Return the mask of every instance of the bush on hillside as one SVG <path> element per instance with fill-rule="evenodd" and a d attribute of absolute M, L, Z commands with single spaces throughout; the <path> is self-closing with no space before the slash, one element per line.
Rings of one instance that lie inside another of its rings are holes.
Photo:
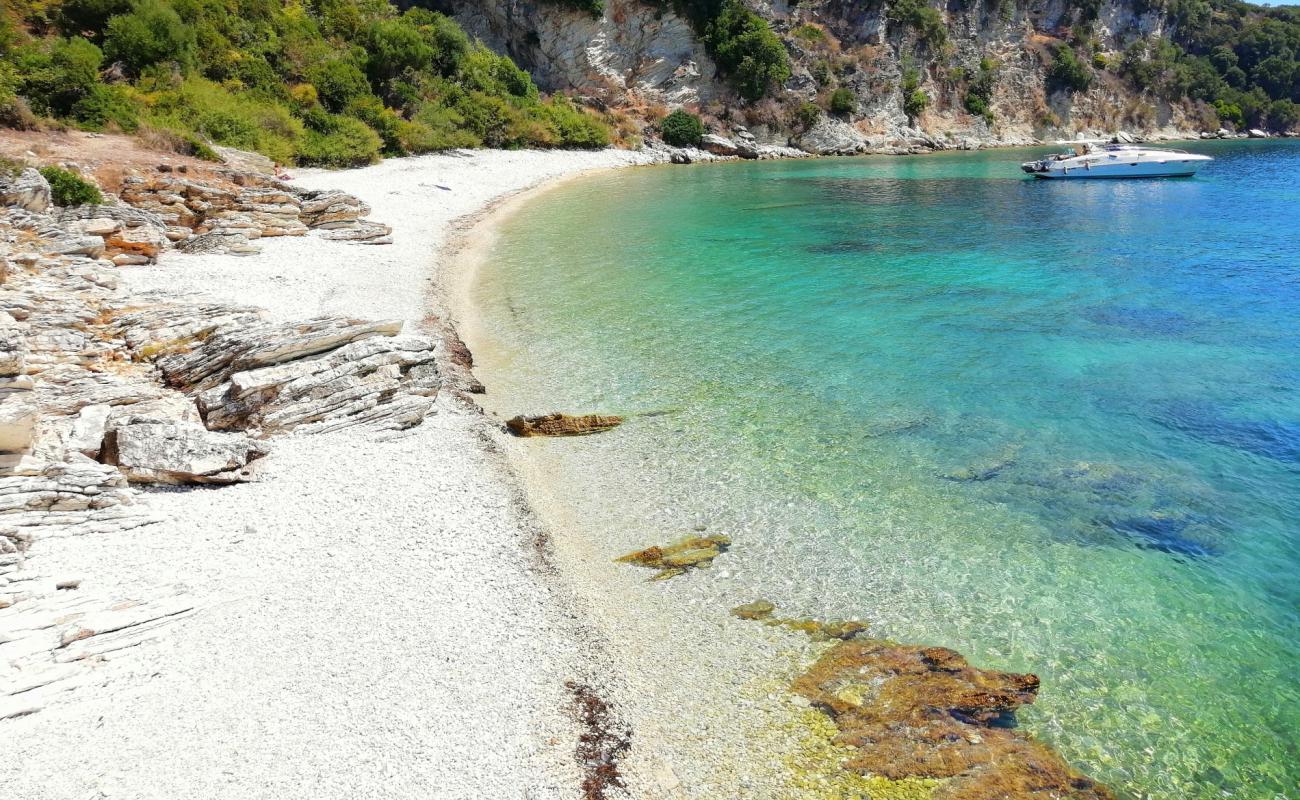
<path fill-rule="evenodd" d="M 856 106 L 856 95 L 850 90 L 846 88 L 838 88 L 831 95 L 829 101 L 829 111 L 834 114 L 844 115 L 849 114 L 855 110 Z"/>
<path fill-rule="evenodd" d="M 928 94 L 919 88 L 919 77 L 915 70 L 908 70 L 904 75 L 901 87 L 903 98 L 903 109 L 910 122 L 914 122 L 925 110 L 929 106 L 930 98 Z"/>
<path fill-rule="evenodd" d="M 363 166 L 378 161 L 382 143 L 378 135 L 362 122 L 350 117 L 322 113 L 308 120 L 310 125 L 299 147 L 299 160 L 302 164 L 337 168 Z"/>
<path fill-rule="evenodd" d="M 807 131 L 813 128 L 821 117 L 822 111 L 818 106 L 810 102 L 804 102 L 792 113 L 792 123 L 799 131 Z"/>
<path fill-rule="evenodd" d="M 703 124 L 699 117 L 682 109 L 676 109 L 661 121 L 660 128 L 662 139 L 669 145 L 680 147 L 695 146 L 699 144 L 705 132 Z"/>
<path fill-rule="evenodd" d="M 78 101 L 89 95 L 97 83 L 102 54 L 99 48 L 85 39 L 61 39 L 55 38 L 16 49 L 13 56 L 18 78 L 17 94 L 27 99 L 36 113 L 54 116 L 68 116 Z"/>
<path fill-rule="evenodd" d="M 133 74 L 138 75 L 145 68 L 155 64 L 174 63 L 184 67 L 191 63 L 195 42 L 194 28 L 183 23 L 174 9 L 162 0 L 134 0 L 130 13 L 114 16 L 108 22 L 104 36 L 104 53 L 109 62 L 120 62 Z"/>
<path fill-rule="evenodd" d="M 38 170 L 50 185 L 52 202 L 59 207 L 102 204 L 103 200 L 102 194 L 95 185 L 86 181 L 71 171 L 55 166 L 45 166 Z"/>
<path fill-rule="evenodd" d="M 371 88 L 366 75 L 358 66 L 349 60 L 333 59 L 321 63 L 309 70 L 306 76 L 310 84 L 315 88 L 318 100 L 328 110 L 335 113 L 340 112 L 361 97 L 369 97 Z"/>
<path fill-rule="evenodd" d="M 946 43 L 947 33 L 942 13 L 926 4 L 925 0 L 895 0 L 888 11 L 888 18 L 893 22 L 907 27 L 915 31 L 919 40 L 932 49 L 937 49 Z"/>
<path fill-rule="evenodd" d="M 1077 57 L 1073 48 L 1068 45 L 1062 44 L 1057 47 L 1052 63 L 1048 67 L 1046 75 L 1049 90 L 1056 91 L 1083 92 L 1090 88 L 1093 78 L 1093 73 L 1089 67 Z"/>
<path fill-rule="evenodd" d="M 784 46 L 765 20 L 747 8 L 738 0 L 723 0 L 715 17 L 704 26 L 703 41 L 721 70 L 735 86 L 740 96 L 750 101 L 760 99 L 773 87 L 785 81 L 790 75 L 789 58 Z"/>

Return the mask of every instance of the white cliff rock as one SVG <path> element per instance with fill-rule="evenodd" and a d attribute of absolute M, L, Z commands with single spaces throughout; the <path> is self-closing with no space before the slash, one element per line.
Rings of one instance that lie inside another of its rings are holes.
<path fill-rule="evenodd" d="M 634 0 L 609 0 L 598 19 L 583 11 L 537 0 L 492 0 L 471 3 L 458 0 L 451 5 L 455 18 L 473 35 L 478 36 L 499 51 L 508 51 L 547 89 L 568 89 L 607 100 L 630 96 L 641 100 L 674 104 L 705 102 L 723 93 L 715 78 L 716 68 L 704 48 L 694 36 L 688 23 L 668 7 L 648 4 Z"/>

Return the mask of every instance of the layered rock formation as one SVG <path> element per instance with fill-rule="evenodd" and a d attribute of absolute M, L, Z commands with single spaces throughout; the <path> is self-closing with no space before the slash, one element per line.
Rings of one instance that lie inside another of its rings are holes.
<path fill-rule="evenodd" d="M 418 425 L 431 411 L 442 380 L 435 362 L 436 339 L 402 332 L 402 322 L 326 317 L 287 323 L 270 321 L 260 309 L 177 295 L 131 295 L 119 287 L 118 267 L 153 263 L 165 250 L 219 236 L 222 250 L 268 235 L 304 235 L 313 227 L 360 240 L 389 233 L 386 226 L 363 219 L 369 208 L 348 194 L 294 192 L 253 173 L 179 177 L 171 172 L 126 176 L 113 206 L 49 207 L 49 188 L 33 169 L 0 185 L 0 196 L 9 202 L 0 216 L 0 718 L 36 711 L 49 699 L 84 680 L 109 653 L 134 646 L 194 608 L 181 593 L 166 589 L 139 598 L 108 597 L 26 567 L 26 553 L 43 538 L 121 532 L 157 522 L 137 484 L 223 484 L 253 479 L 258 461 L 274 451 L 268 435 L 293 430 L 320 432 L 359 425 L 391 429 Z"/>

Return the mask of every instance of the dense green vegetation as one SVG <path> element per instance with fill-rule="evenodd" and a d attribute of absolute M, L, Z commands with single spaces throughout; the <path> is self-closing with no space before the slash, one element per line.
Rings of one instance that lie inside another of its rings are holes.
<path fill-rule="evenodd" d="M 915 69 L 907 69 L 904 74 L 901 85 L 901 89 L 903 97 L 903 109 L 909 120 L 913 122 L 922 114 L 929 105 L 930 101 L 929 95 L 918 87 L 920 83 L 918 74 Z"/>
<path fill-rule="evenodd" d="M 1099 0 L 1074 0 L 1072 47 L 1059 49 L 1048 73 L 1057 87 L 1079 90 L 1089 85 L 1095 70 L 1111 70 L 1135 87 L 1170 101 L 1187 100 L 1204 102 L 1223 122 L 1239 127 L 1258 126 L 1287 130 L 1300 125 L 1300 7 L 1265 8 L 1232 0 L 1136 0 L 1136 12 L 1163 12 L 1169 35 L 1133 41 L 1120 57 L 1108 59 L 1099 55 L 1090 36 L 1101 5 Z"/>
<path fill-rule="evenodd" d="M 670 145 L 681 147 L 698 145 L 705 133 L 705 129 L 701 119 L 697 116 L 679 108 L 666 116 L 660 124 L 660 130 L 663 141 Z"/>
<path fill-rule="evenodd" d="M 97 205 L 103 203 L 103 196 L 96 186 L 84 180 L 74 173 L 56 166 L 46 166 L 38 170 L 50 185 L 51 198 L 55 205 L 63 207 L 85 205 Z"/>
<path fill-rule="evenodd" d="M 764 19 L 749 9 L 739 0 L 675 0 L 677 8 L 690 23 L 721 72 L 731 83 L 739 94 L 747 100 L 757 100 L 780 86 L 791 74 L 788 54 L 783 44 Z"/>
<path fill-rule="evenodd" d="M 1048 90 L 1076 92 L 1086 91 L 1091 85 L 1094 77 L 1093 70 L 1079 58 L 1074 48 L 1066 44 L 1062 44 L 1057 47 L 1046 73 Z"/>
<path fill-rule="evenodd" d="M 935 8 L 927 4 L 926 0 L 894 0 L 889 7 L 888 18 L 892 23 L 914 30 L 919 41 L 936 51 L 947 42 L 947 30 L 942 14 Z"/>
<path fill-rule="evenodd" d="M 600 147 L 609 143 L 609 127 L 562 96 L 543 100 L 527 73 L 468 37 L 451 19 L 418 7 L 401 14 L 386 0 L 305 0 L 301 3 L 270 0 L 14 0 L 0 17 L 0 123 L 31 128 L 47 117 L 86 129 L 159 132 L 193 152 L 205 147 L 203 140 L 261 152 L 280 162 L 342 166 L 372 162 L 377 157 L 458 147 Z"/>
<path fill-rule="evenodd" d="M 993 114 L 991 105 L 992 97 L 996 76 L 997 64 L 990 59 L 984 58 L 980 63 L 978 72 L 973 76 L 967 85 L 963 103 L 964 107 L 968 112 L 982 117 L 991 125 L 993 121 Z"/>

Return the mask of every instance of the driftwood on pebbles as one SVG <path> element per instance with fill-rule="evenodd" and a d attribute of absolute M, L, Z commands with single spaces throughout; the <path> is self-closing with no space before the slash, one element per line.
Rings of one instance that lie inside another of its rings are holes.
<path fill-rule="evenodd" d="M 51 577 L 27 566 L 26 553 L 44 537 L 120 533 L 157 522 L 137 484 L 219 484 L 250 480 L 257 461 L 274 451 L 269 435 L 292 430 L 319 432 L 359 425 L 380 429 L 411 428 L 430 414 L 441 383 L 432 337 L 404 333 L 401 321 L 325 317 L 288 323 L 270 321 L 259 308 L 160 293 L 130 295 L 118 287 L 118 266 L 151 263 L 169 247 L 215 252 L 244 248 L 262 236 L 301 235 L 316 227 L 347 241 L 384 242 L 388 227 L 363 219 L 370 209 L 349 194 L 296 191 L 260 174 L 229 173 L 219 180 L 165 172 L 127 177 L 114 205 L 54 209 L 43 177 L 31 169 L 0 183 L 0 315 L 0 720 L 29 713 L 88 679 L 92 670 L 192 611 L 193 604 L 173 588 L 131 598 L 108 596 L 73 579 Z"/>

